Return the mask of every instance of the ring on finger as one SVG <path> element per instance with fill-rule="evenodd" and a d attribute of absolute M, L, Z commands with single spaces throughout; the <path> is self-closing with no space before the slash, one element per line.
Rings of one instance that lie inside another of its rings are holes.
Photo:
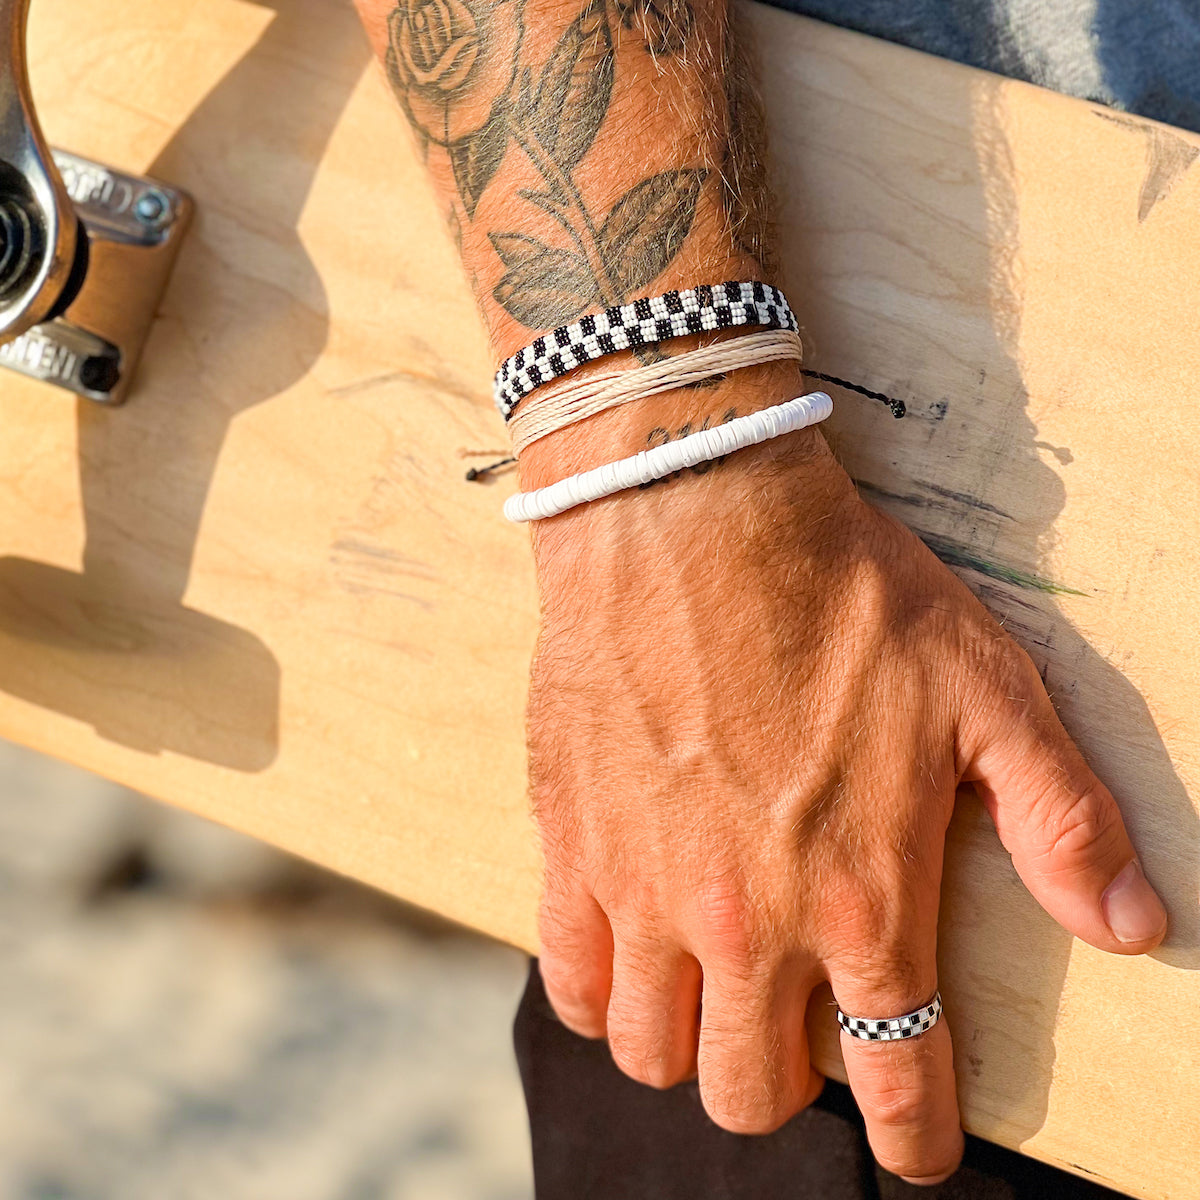
<path fill-rule="evenodd" d="M 837 1006 L 837 1020 L 842 1031 L 852 1037 L 868 1041 L 884 1041 L 910 1039 L 925 1033 L 937 1023 L 942 1014 L 942 1000 L 938 991 L 929 1003 L 909 1013 L 896 1017 L 876 1019 L 850 1016 Z"/>

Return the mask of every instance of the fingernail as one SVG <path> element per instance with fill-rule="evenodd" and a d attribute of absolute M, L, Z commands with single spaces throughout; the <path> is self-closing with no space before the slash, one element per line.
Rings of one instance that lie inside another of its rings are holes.
<path fill-rule="evenodd" d="M 1146 879 L 1137 861 L 1133 859 L 1118 875 L 1102 895 L 1102 910 L 1106 921 L 1113 934 L 1122 942 L 1133 943 L 1152 940 L 1164 929 L 1167 921 L 1167 914 L 1160 900 Z"/>

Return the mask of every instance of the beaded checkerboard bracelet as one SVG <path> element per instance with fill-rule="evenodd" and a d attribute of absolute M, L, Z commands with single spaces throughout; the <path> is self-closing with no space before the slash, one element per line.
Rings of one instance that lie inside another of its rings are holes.
<path fill-rule="evenodd" d="M 753 325 L 797 331 L 797 322 L 782 292 L 771 285 L 757 282 L 731 282 L 673 291 L 654 297 L 646 297 L 587 316 L 539 337 L 503 362 L 495 375 L 493 388 L 496 405 L 506 422 L 522 398 L 539 387 L 582 364 L 623 349 L 634 348 L 692 333 L 744 325 Z"/>

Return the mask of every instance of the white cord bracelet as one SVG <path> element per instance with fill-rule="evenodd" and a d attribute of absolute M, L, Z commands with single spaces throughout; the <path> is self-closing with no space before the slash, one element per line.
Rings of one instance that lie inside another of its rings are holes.
<path fill-rule="evenodd" d="M 832 399 L 824 392 L 814 392 L 641 452 L 637 454 L 567 478 L 543 488 L 510 496 L 504 505 L 504 515 L 511 521 L 522 522 L 555 516 L 571 508 L 668 475 L 672 473 L 823 421 L 833 412 Z"/>

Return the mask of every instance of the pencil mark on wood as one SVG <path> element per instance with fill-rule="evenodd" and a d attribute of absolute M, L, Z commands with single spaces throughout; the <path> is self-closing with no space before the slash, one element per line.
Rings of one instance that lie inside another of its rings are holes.
<path fill-rule="evenodd" d="M 470 389 L 457 386 L 443 377 L 436 377 L 407 369 L 397 369 L 326 389 L 324 394 L 333 397 L 347 397 L 396 384 L 418 384 L 423 393 L 438 393 L 482 407 L 490 404 L 482 389 Z"/>
<path fill-rule="evenodd" d="M 378 593 L 409 601 L 426 611 L 433 611 L 435 605 L 431 600 L 411 593 L 400 586 L 402 581 L 414 579 L 432 583 L 439 582 L 439 576 L 431 566 L 407 556 L 389 547 L 367 542 L 355 536 L 342 536 L 332 543 L 329 560 L 339 586 L 352 594 Z"/>
<path fill-rule="evenodd" d="M 1146 171 L 1140 189 L 1138 207 L 1138 223 L 1143 224 L 1158 203 L 1166 198 L 1200 155 L 1200 146 L 1166 127 L 1111 112 L 1093 110 L 1095 115 L 1121 127 L 1140 132 L 1145 139 Z"/>
<path fill-rule="evenodd" d="M 914 514 L 940 512 L 960 515 L 963 508 L 981 511 L 1010 520 L 1014 519 L 1010 514 L 972 496 L 924 483 L 918 485 L 933 491 L 932 496 L 915 493 L 899 493 L 862 479 L 855 479 L 856 488 L 868 498 L 889 501 L 908 510 L 903 519 L 924 543 L 948 566 L 974 571 L 990 579 L 1008 584 L 1018 588 L 1051 594 L 1086 595 L 1090 594 L 1050 580 L 1032 572 L 984 557 L 979 551 L 964 543 L 921 528 Z"/>
<path fill-rule="evenodd" d="M 927 489 L 933 495 L 927 495 L 916 492 L 900 493 L 870 482 L 856 479 L 855 484 L 862 493 L 914 509 L 949 513 L 955 517 L 962 517 L 964 508 L 987 513 L 1010 521 L 1015 519 L 1008 513 L 968 493 L 959 492 L 922 481 L 914 481 L 916 486 Z"/>
<path fill-rule="evenodd" d="M 955 501 L 967 507 L 992 514 L 1008 520 L 1014 520 L 1012 515 L 997 507 L 970 494 L 949 489 L 937 484 L 925 481 L 918 481 L 920 486 L 945 499 Z"/>

